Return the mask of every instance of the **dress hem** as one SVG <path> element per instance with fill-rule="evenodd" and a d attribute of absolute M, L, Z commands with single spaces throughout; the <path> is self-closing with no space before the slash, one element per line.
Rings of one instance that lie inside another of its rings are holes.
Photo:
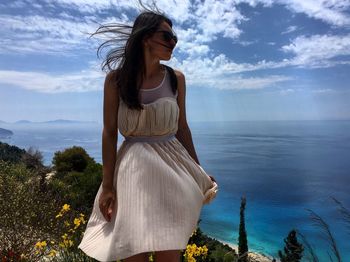
<path fill-rule="evenodd" d="M 102 259 L 97 256 L 95 256 L 88 251 L 86 251 L 84 247 L 78 247 L 78 249 L 79 249 L 88 256 L 97 260 L 97 261 L 104 262 L 109 262 L 113 261 L 115 262 L 119 260 L 121 260 L 143 253 L 150 253 L 164 251 L 176 250 L 180 250 L 181 252 L 187 248 L 187 243 L 186 246 L 181 248 L 168 247 L 152 249 L 151 250 L 149 249 L 133 252 L 132 254 L 125 256 L 121 256 L 108 260 Z"/>

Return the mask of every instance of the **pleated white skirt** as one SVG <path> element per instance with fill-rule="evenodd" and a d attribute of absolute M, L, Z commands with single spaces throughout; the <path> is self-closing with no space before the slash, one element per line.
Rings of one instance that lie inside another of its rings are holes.
<path fill-rule="evenodd" d="M 116 190 L 116 206 L 110 222 L 106 221 L 99 209 L 98 201 L 102 188 L 100 187 L 96 196 L 92 212 L 79 248 L 89 256 L 101 261 L 114 261 L 126 258 L 139 253 L 166 250 L 184 250 L 192 233 L 196 228 L 203 204 L 209 202 L 215 195 L 217 186 L 204 171 L 202 167 L 195 162 L 183 146 L 175 137 L 171 136 L 163 141 L 138 142 L 134 141 L 124 141 L 118 151 L 114 175 L 114 186 Z"/>

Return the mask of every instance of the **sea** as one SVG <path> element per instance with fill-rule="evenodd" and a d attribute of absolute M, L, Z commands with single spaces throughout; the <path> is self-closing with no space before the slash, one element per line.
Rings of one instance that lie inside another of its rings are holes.
<path fill-rule="evenodd" d="M 285 245 L 284 240 L 293 228 L 298 232 L 298 240 L 302 243 L 302 236 L 313 249 L 320 261 L 336 261 L 329 239 L 330 234 L 335 242 L 343 262 L 350 260 L 350 121 L 234 121 L 230 122 L 189 122 L 195 148 L 202 167 L 215 178 L 219 186 L 219 190 L 215 199 L 208 205 L 204 205 L 201 214 L 199 226 L 203 232 L 214 238 L 237 245 L 240 219 L 240 206 L 242 197 L 246 198 L 245 221 L 249 250 L 278 258 L 278 250 L 282 250 Z M 50 165 L 55 152 L 63 150 L 74 145 L 83 147 L 97 162 L 102 163 L 101 150 L 102 125 L 97 123 L 42 124 L 36 123 L 9 124 L 1 123 L 0 127 L 10 129 L 14 134 L 10 137 L 0 139 L 2 141 L 26 149 L 32 146 L 42 152 L 45 164 Z M 304 258 L 310 257 L 308 249 L 305 244 Z M 122 144 L 123 138 L 119 133 L 118 138 L 118 147 Z"/>

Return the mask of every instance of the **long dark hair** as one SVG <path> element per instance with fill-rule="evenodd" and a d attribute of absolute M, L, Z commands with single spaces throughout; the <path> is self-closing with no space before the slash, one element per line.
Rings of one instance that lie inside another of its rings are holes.
<path fill-rule="evenodd" d="M 105 48 L 112 47 L 106 55 L 105 59 L 102 64 L 102 70 L 107 72 L 114 71 L 118 73 L 113 75 L 115 76 L 115 82 L 119 91 L 119 95 L 129 108 L 140 110 L 143 108 L 138 96 L 145 70 L 144 52 L 142 42 L 143 39 L 151 36 L 158 28 L 164 20 L 172 28 L 172 21 L 157 9 L 157 11 L 151 10 L 148 9 L 139 14 L 135 20 L 133 26 L 117 23 L 101 25 L 99 27 L 91 36 L 98 34 L 104 34 L 112 35 L 112 38 L 106 41 L 99 46 L 97 51 L 97 55 L 100 56 L 101 51 Z"/>

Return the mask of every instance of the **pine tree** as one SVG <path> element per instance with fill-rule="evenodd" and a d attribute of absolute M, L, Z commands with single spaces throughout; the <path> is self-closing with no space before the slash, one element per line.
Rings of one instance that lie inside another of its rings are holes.
<path fill-rule="evenodd" d="M 237 261 L 243 262 L 247 262 L 248 260 L 248 246 L 247 235 L 245 227 L 245 217 L 244 215 L 246 203 L 246 198 L 244 197 L 241 198 L 240 215 L 239 235 L 238 251 L 239 255 L 239 260 Z"/>
<path fill-rule="evenodd" d="M 298 242 L 296 235 L 296 232 L 297 231 L 293 230 L 289 232 L 288 236 L 285 240 L 284 238 L 285 245 L 284 250 L 284 254 L 279 250 L 278 252 L 281 262 L 299 262 L 301 259 L 304 248 L 302 244 Z"/>

